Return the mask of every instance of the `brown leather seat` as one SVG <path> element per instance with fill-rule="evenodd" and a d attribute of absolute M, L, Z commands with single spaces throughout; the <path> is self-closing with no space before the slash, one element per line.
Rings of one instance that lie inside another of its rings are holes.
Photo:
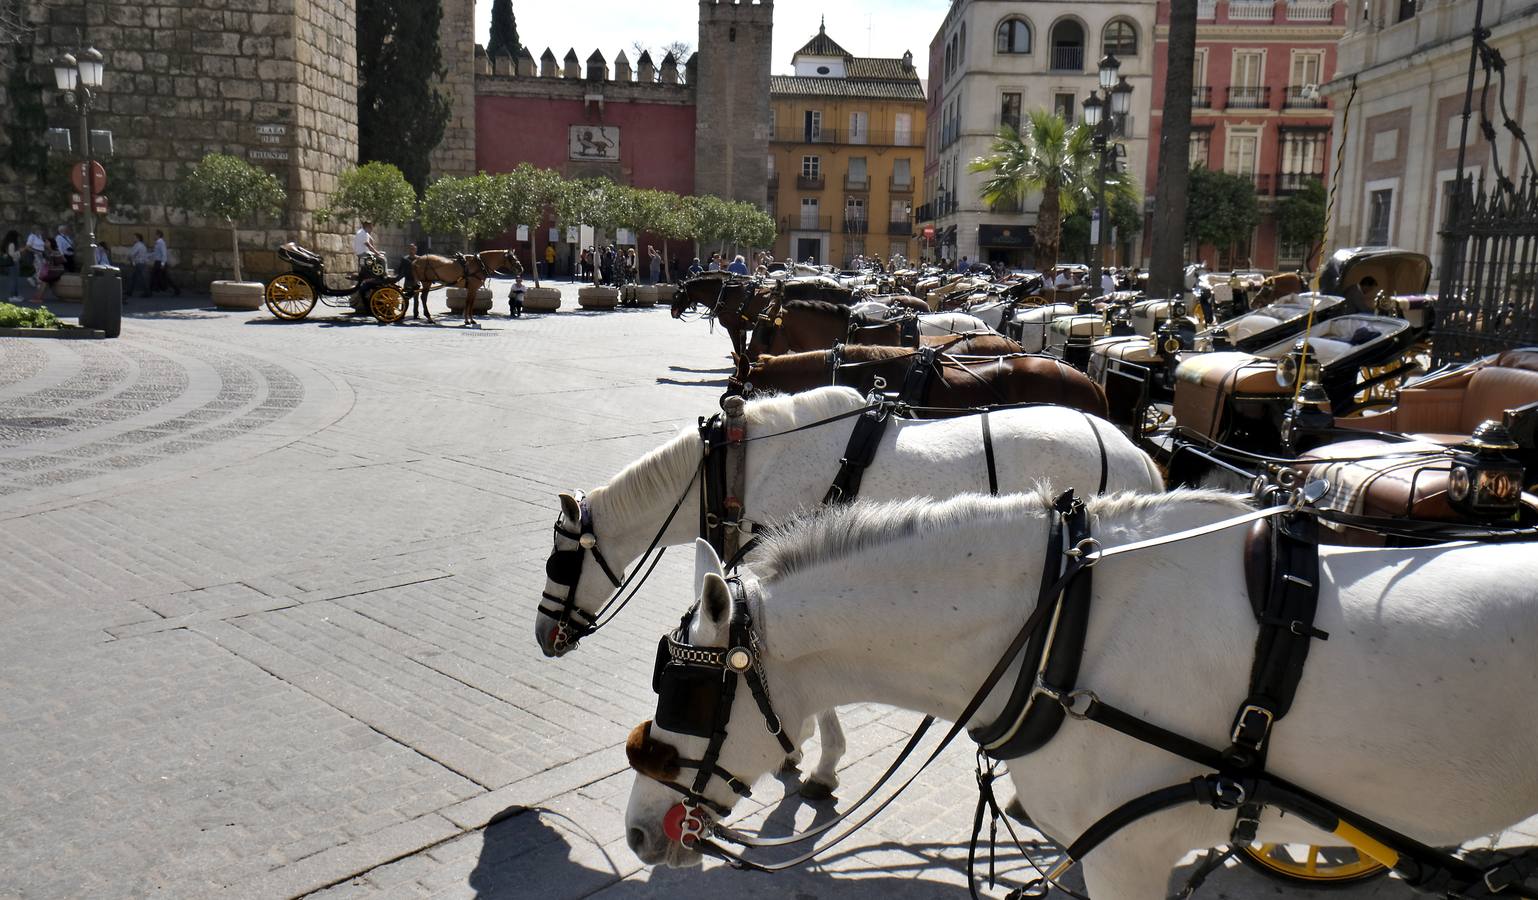
<path fill-rule="evenodd" d="M 1321 506 L 1354 514 L 1439 521 L 1456 521 L 1461 519 L 1447 500 L 1447 482 L 1452 463 L 1441 445 L 1423 442 L 1397 442 L 1367 439 L 1328 445 L 1304 454 L 1298 464 L 1313 478 L 1324 478 L 1330 485 L 1329 491 L 1320 502 Z"/>
<path fill-rule="evenodd" d="M 1337 424 L 1342 427 L 1413 434 L 1442 444 L 1456 444 L 1467 438 L 1479 424 L 1488 419 L 1503 420 L 1507 411 L 1538 403 L 1538 351 L 1524 350 L 1504 352 L 1489 365 L 1453 372 L 1399 393 L 1397 405 L 1386 413 L 1338 420 Z M 1507 357 L 1514 365 L 1500 364 Z"/>

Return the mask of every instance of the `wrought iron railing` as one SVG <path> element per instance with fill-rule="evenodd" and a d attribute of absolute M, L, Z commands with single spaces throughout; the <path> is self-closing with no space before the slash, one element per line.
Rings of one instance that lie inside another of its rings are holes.
<path fill-rule="evenodd" d="M 864 192 L 870 190 L 870 179 L 866 177 L 857 178 L 846 175 L 844 178 L 844 189 L 847 191 L 853 191 Z"/>
<path fill-rule="evenodd" d="M 1083 71 L 1084 59 L 1084 48 L 1075 46 L 1054 46 L 1051 51 L 1050 67 L 1054 71 L 1070 71 L 1079 72 Z"/>
<path fill-rule="evenodd" d="M 803 190 L 820 190 L 824 188 L 825 181 L 822 175 L 808 175 L 802 174 L 797 176 L 797 188 Z"/>
<path fill-rule="evenodd" d="M 1193 108 L 1197 108 L 1206 109 L 1211 107 L 1212 103 L 1212 86 L 1193 86 L 1192 103 Z"/>
<path fill-rule="evenodd" d="M 1283 102 L 1284 108 L 1293 109 L 1324 109 L 1327 105 L 1326 99 L 1319 93 L 1317 86 L 1311 85 L 1302 86 L 1298 85 L 1289 85 L 1286 89 Z"/>
<path fill-rule="evenodd" d="M 803 125 L 792 127 L 782 127 L 776 130 L 773 136 L 773 141 L 785 143 L 816 143 L 825 144 L 838 143 L 839 133 L 837 128 L 824 128 L 808 129 Z"/>
<path fill-rule="evenodd" d="M 866 234 L 869 230 L 869 223 L 867 219 L 862 217 L 846 217 L 843 222 L 843 232 L 849 234 Z"/>
<path fill-rule="evenodd" d="M 895 236 L 908 236 L 912 234 L 912 224 L 905 220 L 900 221 L 891 221 L 888 223 L 887 234 Z"/>
<path fill-rule="evenodd" d="M 911 177 L 902 179 L 893 176 L 889 178 L 888 188 L 890 193 L 912 193 L 914 189 L 914 183 Z"/>
<path fill-rule="evenodd" d="M 1236 85 L 1228 87 L 1225 108 L 1232 109 L 1259 109 L 1270 108 L 1270 86 L 1245 86 Z"/>
<path fill-rule="evenodd" d="M 1432 338 L 1434 363 L 1467 360 L 1506 349 L 1538 343 L 1538 182 L 1525 176 L 1520 184 L 1507 191 L 1499 183 L 1489 188 L 1482 181 L 1475 187 L 1465 181 L 1454 210 L 1441 231 L 1445 255 Z"/>
<path fill-rule="evenodd" d="M 792 215 L 781 218 L 779 231 L 783 234 L 792 231 L 815 231 L 830 232 L 832 228 L 832 216 Z"/>
<path fill-rule="evenodd" d="M 1323 172 L 1317 173 L 1277 173 L 1276 178 L 1276 189 L 1278 194 L 1289 194 L 1303 189 L 1313 182 L 1322 182 L 1326 179 Z"/>

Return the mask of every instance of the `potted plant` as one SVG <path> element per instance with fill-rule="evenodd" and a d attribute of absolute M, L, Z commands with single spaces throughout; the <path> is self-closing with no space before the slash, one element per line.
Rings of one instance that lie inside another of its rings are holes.
<path fill-rule="evenodd" d="M 421 219 L 423 227 L 432 232 L 457 234 L 463 237 L 468 253 L 473 252 L 476 240 L 482 236 L 500 234 L 506 231 L 509 220 L 508 213 L 502 206 L 503 189 L 494 175 L 480 174 L 465 177 L 447 176 L 439 178 L 428 187 L 421 204 Z M 445 292 L 450 312 L 462 312 L 467 299 L 465 288 L 451 287 Z M 490 312 L 492 297 L 490 287 L 482 286 L 476 294 L 474 311 L 478 313 Z"/>
<path fill-rule="evenodd" d="M 244 281 L 242 277 L 239 224 L 262 214 L 278 215 L 287 196 L 277 177 L 233 156 L 214 153 L 206 156 L 190 170 L 184 173 L 177 186 L 176 205 L 191 214 L 210 219 L 222 219 L 230 226 L 233 255 L 233 281 L 213 281 L 210 290 L 216 307 L 253 310 L 262 307 L 264 297 L 263 283 Z"/>
<path fill-rule="evenodd" d="M 527 163 L 520 163 L 512 172 L 499 176 L 503 193 L 503 203 L 513 223 L 526 225 L 529 230 L 529 258 L 533 266 L 531 273 L 534 284 L 525 291 L 525 309 L 531 311 L 557 311 L 560 307 L 562 297 L 558 288 L 540 286 L 539 257 L 535 235 L 552 207 L 558 207 L 565 186 L 559 174 L 550 170 L 537 168 Z"/>
<path fill-rule="evenodd" d="M 355 226 L 363 222 L 372 222 L 379 226 L 394 227 L 405 225 L 415 217 L 417 208 L 416 193 L 399 168 L 388 163 L 375 161 L 351 168 L 342 173 L 326 207 L 315 212 L 314 217 L 318 224 L 324 225 L 334 220 Z M 360 306 L 364 301 L 360 294 L 354 298 L 355 309 L 361 312 L 369 311 Z"/>

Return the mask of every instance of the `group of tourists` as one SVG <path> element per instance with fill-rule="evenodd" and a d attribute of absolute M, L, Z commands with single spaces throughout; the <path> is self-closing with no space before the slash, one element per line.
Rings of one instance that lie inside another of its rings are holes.
<path fill-rule="evenodd" d="M 587 247 L 580 252 L 574 277 L 591 283 L 596 278 L 601 285 L 619 287 L 634 283 L 660 284 L 664 277 L 664 257 L 654 246 L 647 246 L 644 259 L 633 246 L 622 250 L 612 245 L 608 245 L 601 248 Z M 547 245 L 546 254 L 548 259 L 553 258 L 553 247 Z M 673 270 L 677 271 L 678 261 L 675 257 L 672 262 Z"/>
<path fill-rule="evenodd" d="M 58 300 L 54 287 L 64 274 L 79 272 L 81 264 L 72 225 L 59 224 L 50 235 L 41 224 L 34 223 L 24 239 L 16 228 L 7 231 L 0 243 L 0 293 L 11 303 L 41 304 L 49 299 Z M 141 298 L 162 291 L 177 295 L 181 292 L 170 274 L 170 254 L 163 231 L 156 230 L 153 245 L 147 246 L 142 234 L 136 233 L 124 260 L 116 260 L 109 245 L 103 240 L 97 241 L 91 263 L 97 266 L 116 266 L 124 280 L 124 299 L 137 293 Z"/>

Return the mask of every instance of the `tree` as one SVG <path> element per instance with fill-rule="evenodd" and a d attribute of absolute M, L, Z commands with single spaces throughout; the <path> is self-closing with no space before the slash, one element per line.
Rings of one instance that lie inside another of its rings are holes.
<path fill-rule="evenodd" d="M 48 149 L 44 137 L 48 125 L 42 85 L 33 62 L 33 50 L 31 44 L 23 43 L 12 48 L 12 63 L 6 79 L 6 90 L 9 101 L 6 118 L 8 143 L 4 152 L 4 161 L 14 174 L 22 188 L 22 200 L 25 205 L 31 188 L 46 186 L 49 175 Z"/>
<path fill-rule="evenodd" d="M 1185 237 L 1198 246 L 1210 245 L 1224 250 L 1250 237 L 1259 220 L 1259 209 L 1252 181 L 1248 178 L 1199 166 L 1190 172 L 1187 204 L 1184 210 L 1186 225 Z"/>
<path fill-rule="evenodd" d="M 514 225 L 526 225 L 529 230 L 530 257 L 535 285 L 539 286 L 539 261 L 536 257 L 536 236 L 539 226 L 544 222 L 548 208 L 557 205 L 562 186 L 560 175 L 552 170 L 540 169 L 528 163 L 520 163 L 512 172 L 496 176 L 500 202 L 507 211 L 509 221 Z"/>
<path fill-rule="evenodd" d="M 1095 182 L 1095 158 L 1090 127 L 1082 123 L 1070 127 L 1060 115 L 1042 110 L 1031 111 L 1022 132 L 1004 124 L 995 139 L 989 156 L 974 159 L 968 171 L 990 173 L 981 189 L 981 199 L 991 204 L 1024 204 L 1028 195 L 1039 192 L 1041 196 L 1035 230 L 1036 266 L 1045 272 L 1057 263 L 1061 245 L 1062 220 L 1091 199 Z"/>
<path fill-rule="evenodd" d="M 1160 227 L 1153 229 L 1150 266 L 1150 295 L 1158 297 L 1176 296 L 1184 284 L 1183 270 L 1185 263 L 1183 237 L 1187 231 L 1187 197 L 1190 166 L 1189 150 L 1196 35 L 1197 0 L 1171 0 L 1165 88 L 1162 107 L 1154 206 L 1154 215 Z"/>
<path fill-rule="evenodd" d="M 184 172 L 177 185 L 176 206 L 190 213 L 207 218 L 222 219 L 230 225 L 234 255 L 234 281 L 242 281 L 238 232 L 239 223 L 263 214 L 280 214 L 287 195 L 276 176 L 258 168 L 237 157 L 216 153 L 207 155 L 189 171 Z"/>
<path fill-rule="evenodd" d="M 430 155 L 442 139 L 450 114 L 449 103 L 434 86 L 443 73 L 438 35 L 442 12 L 440 0 L 358 0 L 356 13 L 358 72 L 358 137 L 360 162 L 380 161 L 396 165 L 420 196 L 425 189 L 430 172 Z"/>
<path fill-rule="evenodd" d="M 1129 178 L 1124 178 L 1114 182 L 1108 181 L 1106 202 L 1108 220 L 1117 240 L 1125 241 L 1140 231 L 1143 225 L 1143 212 L 1136 189 Z M 1062 250 L 1071 258 L 1087 260 L 1093 251 L 1091 239 L 1092 221 L 1092 207 L 1086 203 L 1064 218 L 1062 232 Z M 1107 232 L 1103 239 L 1108 245 L 1112 239 L 1112 232 Z"/>
<path fill-rule="evenodd" d="M 521 48 L 511 0 L 494 0 L 491 12 L 490 34 L 487 47 L 487 56 L 493 60 L 500 56 L 507 55 L 517 57 Z"/>
<path fill-rule="evenodd" d="M 1308 248 L 1303 261 L 1305 270 L 1313 270 L 1313 261 L 1319 250 L 1324 238 L 1327 203 L 1327 193 L 1323 182 L 1317 179 L 1309 179 L 1303 188 L 1279 201 L 1275 211 L 1278 235 L 1283 242 L 1304 245 Z"/>
<path fill-rule="evenodd" d="M 324 224 L 334 218 L 355 222 L 372 222 L 384 225 L 401 225 L 410 221 L 416 215 L 416 193 L 397 166 L 377 161 L 348 169 L 339 178 L 337 187 L 328 200 L 329 207 L 315 211 L 316 222 Z"/>
<path fill-rule="evenodd" d="M 463 177 L 442 176 L 427 187 L 421 206 L 422 226 L 431 232 L 459 234 L 463 237 L 467 250 L 473 250 L 477 238 L 504 233 L 512 219 L 504 203 L 504 190 L 493 175 L 481 174 Z"/>
<path fill-rule="evenodd" d="M 618 186 L 605 178 L 590 178 L 566 182 L 558 194 L 556 206 L 558 221 L 567 226 L 586 225 L 611 234 L 614 228 L 619 224 L 616 220 Z M 595 284 L 599 276 L 598 267 L 595 263 L 594 270 Z M 595 247 L 595 252 L 601 251 L 601 247 Z"/>

